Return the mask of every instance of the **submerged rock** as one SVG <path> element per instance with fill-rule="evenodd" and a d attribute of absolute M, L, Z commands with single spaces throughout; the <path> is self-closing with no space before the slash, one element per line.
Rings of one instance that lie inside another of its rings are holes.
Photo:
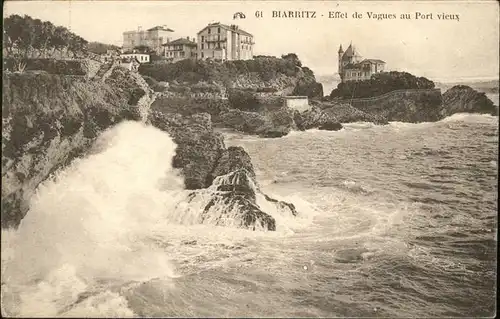
<path fill-rule="evenodd" d="M 452 115 L 456 113 L 482 113 L 494 115 L 498 115 L 498 106 L 495 106 L 491 100 L 483 93 L 477 91 L 468 86 L 462 85 L 458 85 L 449 89 L 443 94 L 441 115 L 444 117 Z"/>

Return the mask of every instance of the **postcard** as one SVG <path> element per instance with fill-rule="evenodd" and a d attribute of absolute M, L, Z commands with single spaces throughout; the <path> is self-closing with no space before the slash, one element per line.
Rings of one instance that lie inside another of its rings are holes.
<path fill-rule="evenodd" d="M 496 316 L 498 203 L 499 7 L 496 1 L 67 1 L 4 1 L 2 73 L 1 308 L 4 317 L 287 317 L 414 318 L 489 317 Z"/>

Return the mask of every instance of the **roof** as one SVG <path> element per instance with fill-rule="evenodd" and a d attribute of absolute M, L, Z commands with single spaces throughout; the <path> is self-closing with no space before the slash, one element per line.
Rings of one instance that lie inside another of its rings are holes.
<path fill-rule="evenodd" d="M 198 32 L 198 34 L 204 31 L 206 28 L 211 27 L 220 27 L 229 31 L 232 31 L 242 35 L 251 36 L 253 37 L 253 35 L 239 28 L 238 26 L 234 25 L 235 29 L 231 26 L 229 26 L 218 22 L 216 23 L 212 23 L 206 26 Z"/>
<path fill-rule="evenodd" d="M 173 32 L 175 31 L 171 29 L 163 25 L 164 26 L 156 26 L 152 28 L 146 30 L 149 31 L 154 31 L 159 30 Z"/>
<path fill-rule="evenodd" d="M 352 64 L 354 63 L 350 63 L 346 65 L 342 68 L 344 69 L 347 70 L 345 69 L 352 70 L 356 70 L 361 69 L 361 67 L 360 63 Z"/>
<path fill-rule="evenodd" d="M 342 60 L 347 61 L 345 60 L 350 60 L 351 57 L 361 57 L 360 53 L 358 52 L 352 44 L 351 43 L 345 52 L 344 52 L 342 56 Z M 342 53 L 340 47 L 339 52 L 340 53 Z"/>
<path fill-rule="evenodd" d="M 382 60 L 378 59 L 365 59 L 359 63 L 362 63 L 366 62 L 375 63 L 383 63 L 385 64 L 386 62 Z"/>
<path fill-rule="evenodd" d="M 175 45 L 184 45 L 193 46 L 197 46 L 197 44 L 193 41 L 189 40 L 185 38 L 180 38 L 173 41 L 171 41 L 167 43 L 162 44 L 162 46 Z"/>
<path fill-rule="evenodd" d="M 149 56 L 151 54 L 145 53 L 135 52 L 131 52 L 127 51 L 129 52 L 125 52 L 119 55 L 122 55 L 120 56 L 127 55 L 145 55 Z"/>
<path fill-rule="evenodd" d="M 354 47 L 353 49 L 352 45 L 351 43 L 344 53 L 343 57 L 350 57 L 354 56 Z"/>

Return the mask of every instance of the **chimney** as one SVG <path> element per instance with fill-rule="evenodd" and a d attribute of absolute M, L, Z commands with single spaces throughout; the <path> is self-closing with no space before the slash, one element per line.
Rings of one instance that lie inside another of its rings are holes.
<path fill-rule="evenodd" d="M 190 39 L 190 37 L 188 35 L 187 38 L 188 42 Z"/>

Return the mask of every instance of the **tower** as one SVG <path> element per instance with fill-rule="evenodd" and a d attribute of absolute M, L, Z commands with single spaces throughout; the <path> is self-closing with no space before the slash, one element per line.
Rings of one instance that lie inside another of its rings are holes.
<path fill-rule="evenodd" d="M 342 59 L 344 52 L 341 44 L 338 51 L 338 72 L 341 77 L 342 77 Z"/>

